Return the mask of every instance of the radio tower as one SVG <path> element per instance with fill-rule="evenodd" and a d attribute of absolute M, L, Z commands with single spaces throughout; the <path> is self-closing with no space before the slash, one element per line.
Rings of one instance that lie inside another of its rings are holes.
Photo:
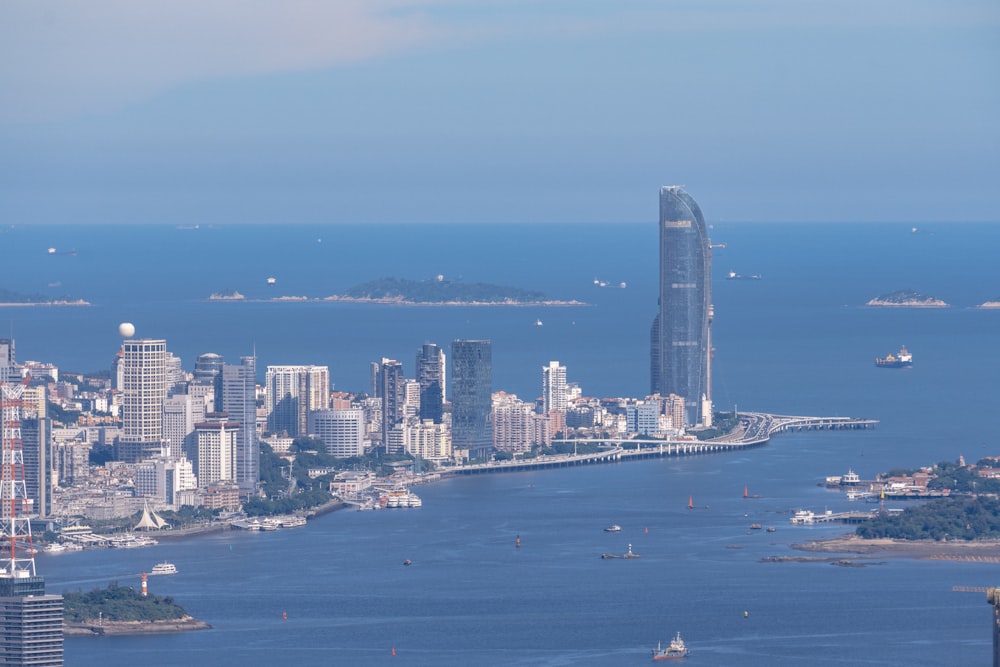
<path fill-rule="evenodd" d="M 0 644 L 0 664 L 12 665 L 63 666 L 63 596 L 45 594 L 43 578 L 36 575 L 29 517 L 31 506 L 26 490 L 21 433 L 22 397 L 28 382 L 26 377 L 22 383 L 0 382 L 0 419 L 2 423 L 2 442 L 0 446 L 0 572 L 0 634 L 4 640 Z"/>
<path fill-rule="evenodd" d="M 28 381 L 26 377 L 22 383 L 3 383 L 0 399 L 0 411 L 2 415 L 2 457 L 0 475 L 0 529 L 3 540 L 2 552 L 0 552 L 0 575 L 15 578 L 36 577 L 29 515 L 30 506 L 24 478 L 23 445 L 21 435 L 22 395 Z M 19 543 L 27 546 L 20 551 L 27 557 L 19 557 Z"/>

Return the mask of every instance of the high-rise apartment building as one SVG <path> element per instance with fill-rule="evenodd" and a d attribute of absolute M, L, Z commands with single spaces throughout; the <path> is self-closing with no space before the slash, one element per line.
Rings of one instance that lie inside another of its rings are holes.
<path fill-rule="evenodd" d="M 484 460 L 489 459 L 492 448 L 492 426 L 490 421 L 492 385 L 492 343 L 488 340 L 454 340 L 451 345 L 450 395 L 452 407 L 452 443 L 454 449 L 467 449 L 471 459 Z"/>
<path fill-rule="evenodd" d="M 122 379 L 122 434 L 118 447 L 118 458 L 123 461 L 133 463 L 159 454 L 162 443 L 162 404 L 168 393 L 167 360 L 166 341 L 161 339 L 128 339 L 123 342 L 121 363 Z"/>
<path fill-rule="evenodd" d="M 242 489 L 255 489 L 259 482 L 259 447 L 256 428 L 256 356 L 244 356 L 239 365 L 224 363 L 220 373 L 220 390 L 222 410 L 230 419 L 240 422 L 241 427 L 237 440 L 236 465 L 236 481 Z M 328 376 L 325 386 L 329 387 Z"/>
<path fill-rule="evenodd" d="M 547 413 L 553 410 L 566 411 L 568 404 L 568 396 L 565 366 L 560 365 L 558 361 L 550 361 L 548 365 L 542 368 L 542 387 L 543 411 Z"/>
<path fill-rule="evenodd" d="M 444 351 L 436 344 L 426 343 L 416 353 L 416 378 L 420 387 L 420 420 L 432 420 L 435 423 L 442 423 L 443 417 L 443 405 L 446 398 L 445 390 L 446 384 L 446 361 Z"/>
<path fill-rule="evenodd" d="M 52 482 L 52 476 L 50 456 L 50 421 L 43 417 L 28 417 L 21 420 L 24 481 L 28 498 L 31 500 L 32 514 L 41 517 L 48 517 Z"/>
<path fill-rule="evenodd" d="M 402 364 L 398 361 L 386 358 L 382 358 L 379 362 L 373 362 L 372 367 L 373 387 L 376 398 L 382 399 L 382 407 L 381 435 L 383 446 L 387 446 L 389 435 L 395 425 L 403 421 L 404 413 L 404 381 Z"/>
<path fill-rule="evenodd" d="M 267 430 L 274 434 L 286 433 L 292 438 L 307 434 L 307 417 L 310 410 L 326 409 L 329 405 L 330 389 L 329 369 L 325 366 L 303 365 L 267 366 L 265 382 L 265 404 L 267 416 Z"/>
<path fill-rule="evenodd" d="M 495 393 L 492 398 L 493 403 L 491 416 L 493 428 L 493 441 L 495 450 L 514 453 L 530 451 L 532 445 L 534 441 L 534 420 L 535 414 L 533 406 L 521 400 L 515 395 L 500 391 Z"/>
<path fill-rule="evenodd" d="M 664 186 L 660 190 L 659 253 L 659 310 L 651 329 L 651 393 L 667 396 L 672 393 L 685 399 L 685 421 L 687 425 L 711 425 L 711 397 L 710 374 L 711 347 L 710 330 L 712 317 L 711 288 L 711 260 L 710 243 L 702 213 L 694 199 L 678 186 Z"/>
<path fill-rule="evenodd" d="M 237 474 L 237 446 L 241 423 L 227 419 L 224 413 L 214 413 L 207 417 L 208 421 L 196 425 L 198 448 L 198 455 L 196 476 L 200 487 L 204 488 L 222 481 L 234 482 Z"/>

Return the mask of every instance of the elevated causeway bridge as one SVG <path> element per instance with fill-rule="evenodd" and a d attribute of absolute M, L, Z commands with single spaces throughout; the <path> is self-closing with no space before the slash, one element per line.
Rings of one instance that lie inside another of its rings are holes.
<path fill-rule="evenodd" d="M 556 440 L 552 442 L 574 445 L 574 450 L 581 443 L 601 445 L 599 452 L 565 454 L 467 465 L 443 470 L 443 474 L 481 474 L 499 472 L 511 472 L 615 462 L 624 460 L 708 454 L 759 447 L 768 443 L 772 435 L 789 431 L 856 429 L 868 429 L 876 427 L 877 420 L 846 417 L 817 417 L 776 415 L 765 413 L 746 412 L 739 414 L 739 425 L 730 433 L 708 440 L 684 439 L 624 439 L 616 438 Z"/>

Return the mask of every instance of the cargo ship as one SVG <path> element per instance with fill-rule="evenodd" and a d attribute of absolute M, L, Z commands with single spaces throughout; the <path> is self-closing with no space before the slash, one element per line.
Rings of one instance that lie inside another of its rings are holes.
<path fill-rule="evenodd" d="M 903 346 L 896 355 L 890 354 L 885 357 L 877 357 L 875 360 L 875 366 L 885 368 L 900 368 L 912 366 L 912 354 Z"/>
<path fill-rule="evenodd" d="M 688 656 L 688 650 L 678 631 L 675 637 L 668 646 L 662 647 L 659 643 L 657 649 L 652 650 L 652 657 L 653 661 L 657 661 L 682 658 Z"/>

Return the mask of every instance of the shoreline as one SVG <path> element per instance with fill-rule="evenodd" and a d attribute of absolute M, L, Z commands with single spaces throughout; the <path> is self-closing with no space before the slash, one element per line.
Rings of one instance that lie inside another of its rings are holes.
<path fill-rule="evenodd" d="M 927 560 L 971 561 L 978 562 L 1000 562 L 1000 540 L 978 541 L 967 542 L 963 541 L 907 540 L 889 538 L 865 539 L 852 534 L 847 534 L 840 537 L 829 538 L 791 545 L 792 549 L 805 552 L 829 554 L 852 554 L 885 557 Z"/>
<path fill-rule="evenodd" d="M 205 301 L 218 302 L 259 303 L 344 303 L 407 306 L 473 306 L 478 307 L 487 306 L 510 307 L 552 307 L 589 306 L 589 303 L 576 300 L 505 301 L 413 301 L 400 298 L 364 298 L 337 296 L 321 297 L 289 296 L 262 298 L 210 297 Z"/>
<path fill-rule="evenodd" d="M 71 301 L 34 302 L 0 302 L 0 308 L 5 307 L 30 307 L 53 306 L 59 307 L 62 306 L 91 306 L 92 304 L 82 299 Z"/>
<path fill-rule="evenodd" d="M 64 622 L 64 637 L 89 637 L 164 634 L 212 629 L 211 625 L 189 616 L 180 619 L 149 621 L 110 621 L 83 623 L 76 623 Z"/>

